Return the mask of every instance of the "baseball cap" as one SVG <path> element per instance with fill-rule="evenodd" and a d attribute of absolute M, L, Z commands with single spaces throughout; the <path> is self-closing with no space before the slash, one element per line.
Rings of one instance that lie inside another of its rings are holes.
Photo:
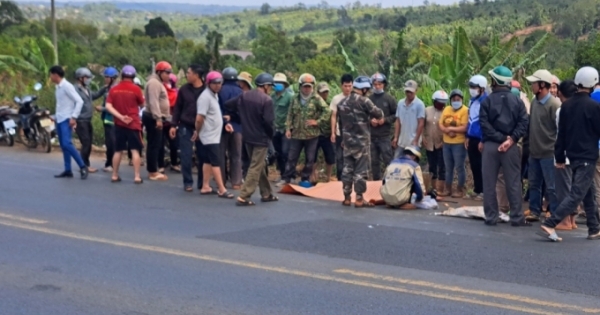
<path fill-rule="evenodd" d="M 552 83 L 553 81 L 553 76 L 548 70 L 542 69 L 540 70 L 535 71 L 533 75 L 526 77 L 527 81 L 531 82 L 532 83 L 541 81 L 543 82 Z"/>
<path fill-rule="evenodd" d="M 418 86 L 417 82 L 413 80 L 410 80 L 406 82 L 404 86 L 404 91 L 407 91 L 415 93 Z"/>
<path fill-rule="evenodd" d="M 324 92 L 328 92 L 331 90 L 326 82 L 322 82 L 317 85 L 317 92 L 321 93 Z"/>

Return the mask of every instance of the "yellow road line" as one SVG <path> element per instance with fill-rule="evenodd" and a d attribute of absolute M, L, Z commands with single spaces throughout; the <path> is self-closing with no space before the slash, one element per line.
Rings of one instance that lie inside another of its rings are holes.
<path fill-rule="evenodd" d="M 556 303 L 546 300 L 539 300 L 521 296 L 494 292 L 469 289 L 461 287 L 455 286 L 444 285 L 436 283 L 417 280 L 413 280 L 393 277 L 345 269 L 338 269 L 333 272 L 343 274 L 349 274 L 354 276 L 399 283 L 404 284 L 425 287 L 433 289 L 449 291 L 453 292 L 473 295 L 477 295 L 496 298 L 515 301 L 523 303 L 538 305 L 548 307 L 570 309 L 590 313 L 600 313 L 600 309 L 594 309 L 584 308 L 574 305 L 569 305 Z"/>
<path fill-rule="evenodd" d="M 44 224 L 48 222 L 48 221 L 33 219 L 28 218 L 24 217 L 16 216 L 8 214 L 2 213 L 0 213 L 0 217 L 8 219 L 16 220 L 34 224 Z"/>
<path fill-rule="evenodd" d="M 27 230 L 74 239 L 134 249 L 151 252 L 190 258 L 203 261 L 220 263 L 225 264 L 290 275 L 358 286 L 389 291 L 434 298 L 470 304 L 534 314 L 553 315 L 560 315 L 565 313 L 556 313 L 541 309 L 483 301 L 458 295 L 452 295 L 428 291 L 407 289 L 403 287 L 384 285 L 364 281 L 347 279 L 323 274 L 266 265 L 244 261 L 234 260 L 199 254 L 161 247 L 120 241 L 113 240 L 69 232 L 51 229 L 39 226 L 34 226 L 18 223 L 0 220 L 0 225 Z"/>

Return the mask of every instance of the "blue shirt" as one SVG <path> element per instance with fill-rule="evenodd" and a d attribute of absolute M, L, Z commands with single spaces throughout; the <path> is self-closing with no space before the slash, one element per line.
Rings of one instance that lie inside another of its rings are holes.
<path fill-rule="evenodd" d="M 218 94 L 220 108 L 223 115 L 232 115 L 226 109 L 224 105 L 226 102 L 242 94 L 243 90 L 239 86 L 236 81 L 225 81 L 222 86 L 221 90 Z M 234 132 L 238 133 L 242 131 L 241 125 L 237 122 L 229 121 L 233 128 Z"/>
<path fill-rule="evenodd" d="M 600 88 L 596 88 L 590 95 L 593 100 L 600 103 Z M 600 141 L 599 143 L 599 151 L 600 149 Z"/>
<path fill-rule="evenodd" d="M 482 140 L 482 133 L 481 126 L 479 120 L 479 115 L 481 103 L 487 98 L 487 93 L 484 92 L 481 96 L 471 98 L 469 108 L 469 117 L 467 127 L 467 137 Z"/>
<path fill-rule="evenodd" d="M 545 97 L 540 100 L 539 101 L 540 104 L 545 105 L 545 104 L 552 96 L 549 92 Z"/>
<path fill-rule="evenodd" d="M 73 85 L 65 79 L 63 78 L 60 83 L 56 85 L 56 89 L 55 93 L 56 99 L 56 122 L 59 123 L 71 118 L 76 119 L 78 118 L 81 112 L 83 105 L 83 100 L 78 93 Z"/>

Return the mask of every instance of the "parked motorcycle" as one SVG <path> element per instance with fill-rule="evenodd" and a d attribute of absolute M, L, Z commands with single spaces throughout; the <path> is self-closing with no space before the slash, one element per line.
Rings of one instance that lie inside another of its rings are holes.
<path fill-rule="evenodd" d="M 16 133 L 17 124 L 11 117 L 18 113 L 9 106 L 2 106 L 0 109 L 0 120 L 3 124 L 0 124 L 0 140 L 4 140 L 8 146 L 14 146 L 14 137 Z"/>
<path fill-rule="evenodd" d="M 22 141 L 28 148 L 35 149 L 39 147 L 43 148 L 46 153 L 50 153 L 52 149 L 51 135 L 55 128 L 48 109 L 38 107 L 35 103 L 37 96 L 33 95 L 27 95 L 22 98 L 16 97 L 14 98 L 14 102 L 19 105 L 18 114 L 20 118 L 19 129 L 18 133 Z M 34 91 L 38 91 L 43 87 L 39 82 L 34 85 Z"/>

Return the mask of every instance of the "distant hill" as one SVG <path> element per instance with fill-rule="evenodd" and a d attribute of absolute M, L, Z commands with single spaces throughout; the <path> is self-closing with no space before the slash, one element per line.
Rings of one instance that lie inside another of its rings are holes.
<path fill-rule="evenodd" d="M 142 2 L 123 2 L 113 1 L 104 3 L 110 3 L 110 4 L 121 10 L 130 10 L 163 13 L 181 13 L 193 15 L 208 15 L 210 16 L 228 13 L 241 12 L 245 10 L 256 10 L 260 8 L 260 6 L 234 6 L 212 5 L 177 3 Z M 56 7 L 83 7 L 93 3 L 87 2 L 56 2 Z M 49 7 L 51 2 L 47 1 L 20 1 L 19 4 L 23 6 L 29 6 L 31 5 Z M 103 4 L 103 2 L 96 2 L 92 4 Z"/>

